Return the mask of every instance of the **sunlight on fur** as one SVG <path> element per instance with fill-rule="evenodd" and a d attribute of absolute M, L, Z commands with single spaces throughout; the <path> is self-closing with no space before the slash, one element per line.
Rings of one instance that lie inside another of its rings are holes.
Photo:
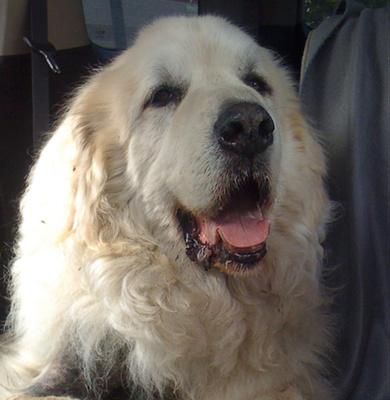
<path fill-rule="evenodd" d="M 329 203 L 324 187 L 325 163 L 322 150 L 301 113 L 292 80 L 275 55 L 258 45 L 248 35 L 219 17 L 163 18 L 142 30 L 133 46 L 108 65 L 95 73 L 77 90 L 54 131 L 50 133 L 30 173 L 21 204 L 19 232 L 10 274 L 12 308 L 0 346 L 0 400 L 16 394 L 56 395 L 56 388 L 70 384 L 68 371 L 77 369 L 83 388 L 98 400 L 114 376 L 123 386 L 138 387 L 150 396 L 169 393 L 182 400 L 328 400 L 333 397 L 326 381 L 326 359 L 330 349 L 329 323 L 324 308 L 326 301 L 321 284 L 322 239 L 329 216 Z M 245 138 L 254 123 L 262 141 L 251 131 Z M 177 214 L 181 209 L 187 219 L 179 222 Z M 244 110 L 226 117 L 226 110 Z M 231 199 L 243 199 L 244 206 Z"/>

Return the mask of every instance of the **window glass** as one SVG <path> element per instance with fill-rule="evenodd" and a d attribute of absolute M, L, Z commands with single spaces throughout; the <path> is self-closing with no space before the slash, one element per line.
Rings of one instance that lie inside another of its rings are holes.
<path fill-rule="evenodd" d="M 305 8 L 304 13 L 304 20 L 306 24 L 311 28 L 315 28 L 321 21 L 332 14 L 340 2 L 339 0 L 305 0 L 304 5 Z"/>
<path fill-rule="evenodd" d="M 198 15 L 198 0 L 83 0 L 84 11 L 88 33 L 91 41 L 95 44 L 101 47 L 113 49 L 122 49 L 132 44 L 136 33 L 140 27 L 160 16 L 169 15 Z"/>
<path fill-rule="evenodd" d="M 304 0 L 304 21 L 310 28 L 314 28 L 319 25 L 319 23 L 327 17 L 333 14 L 337 6 L 342 2 L 339 0 Z M 361 3 L 367 7 L 372 8 L 382 7 L 389 4 L 389 0 L 357 0 Z"/>

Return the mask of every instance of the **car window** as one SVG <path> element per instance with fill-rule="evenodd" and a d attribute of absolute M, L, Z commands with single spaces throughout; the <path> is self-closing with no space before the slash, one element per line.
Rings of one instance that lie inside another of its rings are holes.
<path fill-rule="evenodd" d="M 131 45 L 139 28 L 157 17 L 167 15 L 198 15 L 198 0 L 91 0 L 83 0 L 83 4 L 88 34 L 92 43 L 103 48 L 114 49 L 123 49 Z"/>

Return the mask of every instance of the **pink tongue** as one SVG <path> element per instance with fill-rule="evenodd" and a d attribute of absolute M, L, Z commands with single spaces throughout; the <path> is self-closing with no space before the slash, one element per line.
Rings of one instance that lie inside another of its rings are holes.
<path fill-rule="evenodd" d="M 270 227 L 269 222 L 265 220 L 260 210 L 250 212 L 246 212 L 242 214 L 236 211 L 226 212 L 222 215 L 214 219 L 202 218 L 199 222 L 199 227 L 200 231 L 199 236 L 201 242 L 205 244 L 215 245 L 221 238 L 225 246 L 231 251 L 239 252 L 254 251 L 261 247 L 268 237 Z"/>

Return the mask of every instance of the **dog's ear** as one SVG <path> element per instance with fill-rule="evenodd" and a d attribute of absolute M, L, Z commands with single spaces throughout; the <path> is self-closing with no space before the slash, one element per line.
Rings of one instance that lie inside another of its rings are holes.
<path fill-rule="evenodd" d="M 117 234 L 118 221 L 115 215 L 115 203 L 119 203 L 112 192 L 118 193 L 126 187 L 124 176 L 126 165 L 125 158 L 120 145 L 117 141 L 117 135 L 114 123 L 108 123 L 111 119 L 110 109 L 105 100 L 98 100 L 96 91 L 92 89 L 91 93 L 83 93 L 86 98 L 78 97 L 69 114 L 75 118 L 75 127 L 72 134 L 76 150 L 76 157 L 72 166 L 73 180 L 73 214 L 70 228 L 74 234 L 91 246 L 99 243 L 105 243 L 114 239 Z"/>
<path fill-rule="evenodd" d="M 330 218 L 331 209 L 329 200 L 325 189 L 326 169 L 326 161 L 324 152 L 317 133 L 303 113 L 298 98 L 293 98 L 285 114 L 286 122 L 289 133 L 289 142 L 287 151 L 289 154 L 284 156 L 282 162 L 285 162 L 285 175 L 289 193 L 288 197 L 291 204 L 296 204 L 300 219 L 307 230 L 307 234 L 314 238 L 315 235 L 321 241 L 324 239 L 325 231 L 325 226 Z M 290 163 L 294 163 L 295 167 L 291 167 Z"/>
<path fill-rule="evenodd" d="M 44 146 L 30 174 L 27 189 L 21 204 L 21 236 L 29 231 L 28 236 L 47 244 L 47 241 L 57 243 L 72 235 L 89 246 L 95 246 L 99 242 L 103 243 L 115 240 L 121 225 L 117 213 L 121 206 L 120 202 L 126 197 L 126 158 L 117 133 L 118 121 L 114 122 L 111 113 L 109 95 L 109 88 L 104 88 L 103 80 L 95 77 L 77 92 L 62 121 Z"/>

